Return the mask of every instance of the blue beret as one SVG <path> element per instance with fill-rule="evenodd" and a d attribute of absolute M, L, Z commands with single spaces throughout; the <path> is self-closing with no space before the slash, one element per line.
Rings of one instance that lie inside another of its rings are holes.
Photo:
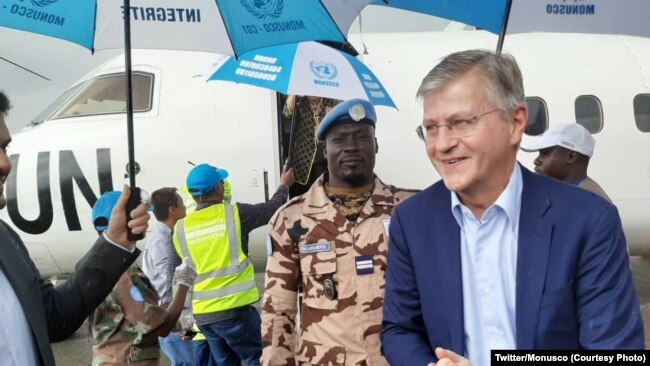
<path fill-rule="evenodd" d="M 213 189 L 218 184 L 223 180 L 228 177 L 228 172 L 224 169 L 219 169 L 206 163 L 195 166 L 189 173 L 186 180 L 187 187 L 190 194 L 194 197 L 201 196 Z"/>
<path fill-rule="evenodd" d="M 373 105 L 368 101 L 361 99 L 351 99 L 337 104 L 322 120 L 316 132 L 316 138 L 322 142 L 325 138 L 329 129 L 337 125 L 351 123 L 365 123 L 375 127 L 376 121 L 376 113 Z"/>

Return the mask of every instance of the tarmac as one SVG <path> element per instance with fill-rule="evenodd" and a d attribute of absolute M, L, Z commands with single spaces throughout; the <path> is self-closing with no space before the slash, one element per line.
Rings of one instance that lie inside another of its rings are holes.
<path fill-rule="evenodd" d="M 52 345 L 57 365 L 67 366 L 86 365 L 90 365 L 91 361 L 91 348 L 93 343 L 92 339 L 88 334 L 88 327 L 86 323 L 72 336 L 64 342 L 57 343 Z M 650 349 L 650 258 L 632 257 L 631 262 L 635 285 L 641 305 L 641 309 L 644 321 L 644 326 L 646 333 L 646 349 Z M 264 281 L 264 273 L 256 273 L 256 282 L 261 293 L 263 291 Z M 163 354 L 161 358 L 160 366 L 169 366 L 170 362 Z M 260 303 L 258 302 L 255 307 L 259 310 Z"/>

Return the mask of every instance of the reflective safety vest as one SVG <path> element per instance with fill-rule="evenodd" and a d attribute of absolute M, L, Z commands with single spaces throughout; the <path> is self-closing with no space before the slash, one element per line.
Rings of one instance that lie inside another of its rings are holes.
<path fill-rule="evenodd" d="M 259 292 L 256 286 L 252 262 L 242 250 L 240 221 L 237 205 L 215 204 L 208 207 L 192 212 L 184 219 L 178 221 L 175 227 L 173 238 L 174 247 L 179 256 L 188 258 L 197 271 L 197 277 L 193 286 L 192 305 L 192 311 L 194 315 L 207 314 L 223 311 L 251 304 L 259 300 Z"/>
<path fill-rule="evenodd" d="M 197 324 L 193 324 L 192 331 L 196 333 L 196 334 L 192 339 L 192 341 L 206 341 L 206 337 L 205 336 L 201 331 Z"/>
<path fill-rule="evenodd" d="M 184 200 L 184 204 L 186 207 L 186 216 L 195 211 L 197 203 L 196 202 L 189 192 L 188 188 L 185 184 L 180 190 L 182 194 Z"/>

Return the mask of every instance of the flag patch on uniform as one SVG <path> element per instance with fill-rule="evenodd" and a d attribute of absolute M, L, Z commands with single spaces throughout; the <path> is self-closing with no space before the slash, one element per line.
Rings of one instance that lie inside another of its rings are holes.
<path fill-rule="evenodd" d="M 327 252 L 331 251 L 331 246 L 329 242 L 324 243 L 304 244 L 299 244 L 299 252 L 302 254 L 310 254 L 322 252 Z"/>
<path fill-rule="evenodd" d="M 374 271 L 373 261 L 372 256 L 357 256 L 356 258 L 355 256 L 356 271 L 357 275 L 363 275 L 372 274 Z"/>

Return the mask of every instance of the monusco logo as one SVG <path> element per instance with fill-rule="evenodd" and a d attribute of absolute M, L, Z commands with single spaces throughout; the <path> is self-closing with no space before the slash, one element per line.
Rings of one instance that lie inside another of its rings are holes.
<path fill-rule="evenodd" d="M 595 4 L 586 4 L 582 3 L 582 0 L 574 0 L 574 4 L 566 4 L 566 0 L 562 0 L 563 4 L 546 4 L 546 10 L 547 14 L 572 15 L 595 15 Z M 581 1 L 580 5 L 576 2 Z"/>
<path fill-rule="evenodd" d="M 310 61 L 310 68 L 312 72 L 318 79 L 313 80 L 314 84 L 323 86 L 336 87 L 340 86 L 339 82 L 333 80 L 338 74 L 338 70 L 333 64 L 325 62 L 319 61 Z"/>
<path fill-rule="evenodd" d="M 283 0 L 240 0 L 244 8 L 250 13 L 254 16 L 260 19 L 265 19 L 269 17 L 274 18 L 278 18 L 282 13 L 284 7 Z"/>
<path fill-rule="evenodd" d="M 273 20 L 279 20 L 277 21 L 260 22 L 256 21 L 252 24 L 242 24 L 241 26 L 245 35 L 253 35 L 258 33 L 287 32 L 301 31 L 307 28 L 300 16 L 294 19 L 286 19 L 291 16 L 291 11 L 283 14 L 284 8 L 284 0 L 239 0 L 243 8 L 255 17 L 262 21 Z M 222 0 L 225 1 L 237 1 L 235 0 Z"/>
<path fill-rule="evenodd" d="M 310 67 L 312 71 L 318 78 L 331 80 L 335 78 L 338 73 L 337 68 L 333 64 L 324 62 L 314 61 L 310 61 Z"/>
<path fill-rule="evenodd" d="M 30 1 L 34 6 L 43 7 L 48 6 L 52 4 L 57 2 L 59 0 L 30 0 Z"/>

